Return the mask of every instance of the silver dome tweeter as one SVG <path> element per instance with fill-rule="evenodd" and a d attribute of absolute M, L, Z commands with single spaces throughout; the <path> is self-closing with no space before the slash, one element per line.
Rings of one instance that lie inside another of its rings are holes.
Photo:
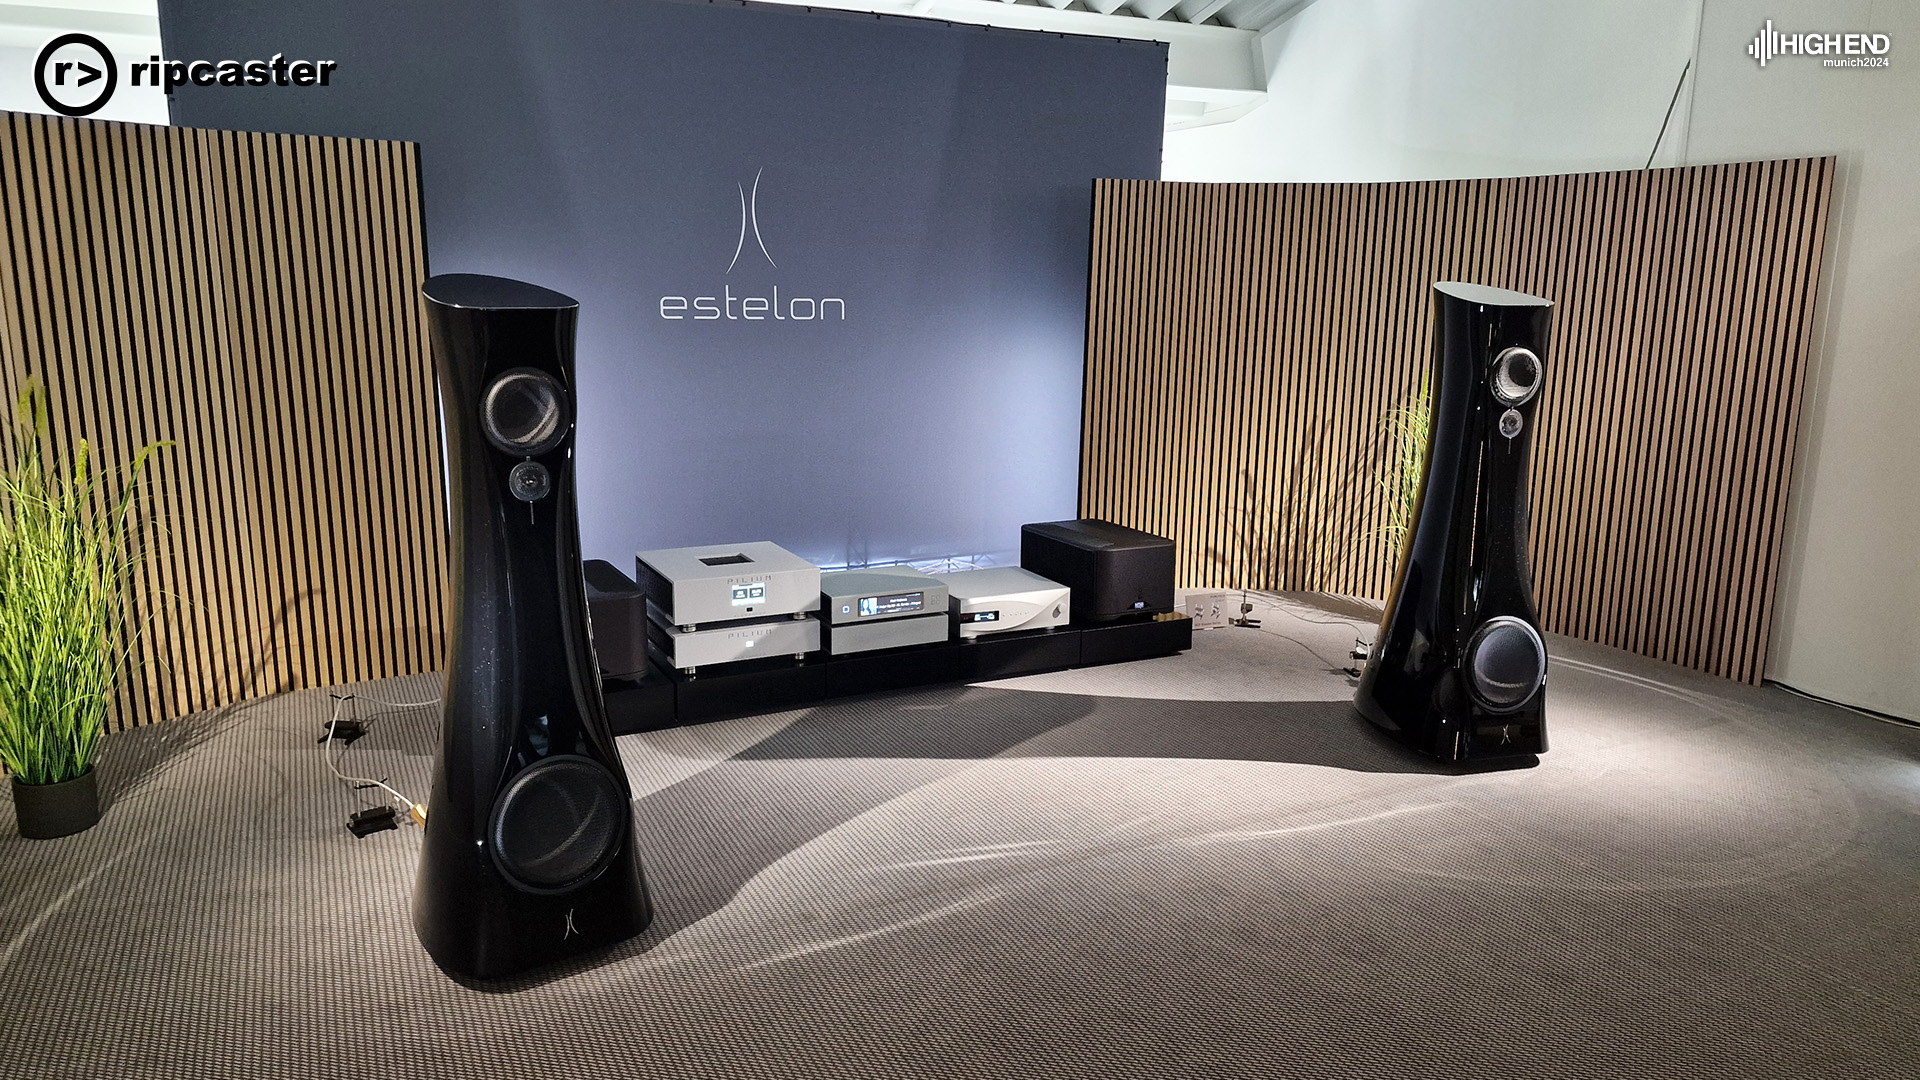
<path fill-rule="evenodd" d="M 1512 347 L 1502 351 L 1495 359 L 1490 386 L 1493 395 L 1501 404 L 1511 407 L 1523 404 L 1537 394 L 1542 378 L 1542 366 L 1536 354 L 1524 347 Z"/>
<path fill-rule="evenodd" d="M 552 488 L 551 475 L 545 467 L 536 461 L 527 460 L 516 464 L 509 474 L 509 488 L 512 495 L 523 502 L 533 503 L 547 496 Z"/>

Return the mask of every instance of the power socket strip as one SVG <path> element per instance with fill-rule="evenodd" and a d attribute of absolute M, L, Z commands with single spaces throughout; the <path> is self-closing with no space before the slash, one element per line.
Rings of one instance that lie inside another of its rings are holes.
<path fill-rule="evenodd" d="M 1187 594 L 1181 605 L 1191 621 L 1195 630 L 1222 628 L 1228 625 L 1228 594 L 1223 592 L 1197 592 Z"/>
<path fill-rule="evenodd" d="M 354 813 L 349 817 L 349 829 L 357 839 L 374 833 L 398 828 L 398 817 L 393 807 L 384 805 L 374 807 Z"/>

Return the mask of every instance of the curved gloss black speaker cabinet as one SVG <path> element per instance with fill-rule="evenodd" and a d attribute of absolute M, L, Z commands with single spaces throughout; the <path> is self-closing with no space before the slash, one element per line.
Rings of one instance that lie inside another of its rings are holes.
<path fill-rule="evenodd" d="M 1445 281 L 1434 286 L 1438 333 L 1432 364 L 1432 412 L 1426 467 L 1391 597 L 1357 692 L 1356 705 L 1367 718 L 1417 749 L 1449 761 L 1533 755 L 1547 749 L 1543 705 L 1548 661 L 1533 602 L 1526 547 L 1528 524 L 1528 461 L 1539 394 L 1545 378 L 1551 302 L 1524 293 Z"/>
<path fill-rule="evenodd" d="M 450 469 L 455 591 L 442 734 L 414 900 L 415 931 L 434 959 L 448 972 L 480 979 L 503 977 L 632 937 L 648 925 L 652 910 L 634 845 L 629 789 L 607 721 L 589 634 L 572 473 L 576 301 L 557 292 L 504 278 L 445 274 L 424 283 Z"/>

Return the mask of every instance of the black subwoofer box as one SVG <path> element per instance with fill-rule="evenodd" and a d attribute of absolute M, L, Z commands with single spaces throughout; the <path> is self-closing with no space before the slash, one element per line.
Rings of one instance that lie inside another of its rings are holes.
<path fill-rule="evenodd" d="M 1071 589 L 1071 612 L 1074 623 L 1105 623 L 1133 616 L 1143 617 L 1174 610 L 1174 548 L 1172 540 L 1094 518 L 1023 525 L 1020 566 Z"/>
<path fill-rule="evenodd" d="M 584 578 L 595 653 L 601 673 L 608 678 L 628 678 L 645 672 L 648 664 L 646 599 L 639 585 L 610 563 L 600 560 L 589 560 L 584 563 Z"/>

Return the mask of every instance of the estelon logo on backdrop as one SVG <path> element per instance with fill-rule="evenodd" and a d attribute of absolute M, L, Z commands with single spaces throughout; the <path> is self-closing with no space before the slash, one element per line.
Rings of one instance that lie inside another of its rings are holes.
<path fill-rule="evenodd" d="M 782 296 L 778 283 L 771 286 L 771 296 L 736 294 L 731 282 L 724 282 L 718 296 L 663 295 L 659 302 L 659 316 L 666 320 L 718 321 L 723 320 L 802 322 L 847 320 L 845 299 L 836 297 Z M 740 230 L 724 273 L 730 276 L 744 259 L 751 265 L 759 262 L 752 253 L 755 249 L 771 268 L 780 268 L 768 248 L 761 230 L 758 199 L 764 168 L 756 173 L 750 190 L 745 183 L 737 184 L 740 206 Z M 755 244 L 754 250 L 745 247 L 750 234 Z"/>
<path fill-rule="evenodd" d="M 1748 54 L 1764 69 L 1770 60 L 1782 55 L 1824 56 L 1824 67 L 1889 67 L 1890 36 L 1882 33 L 1833 33 L 1811 32 L 1789 33 L 1776 31 L 1770 18 L 1748 47 Z"/>

